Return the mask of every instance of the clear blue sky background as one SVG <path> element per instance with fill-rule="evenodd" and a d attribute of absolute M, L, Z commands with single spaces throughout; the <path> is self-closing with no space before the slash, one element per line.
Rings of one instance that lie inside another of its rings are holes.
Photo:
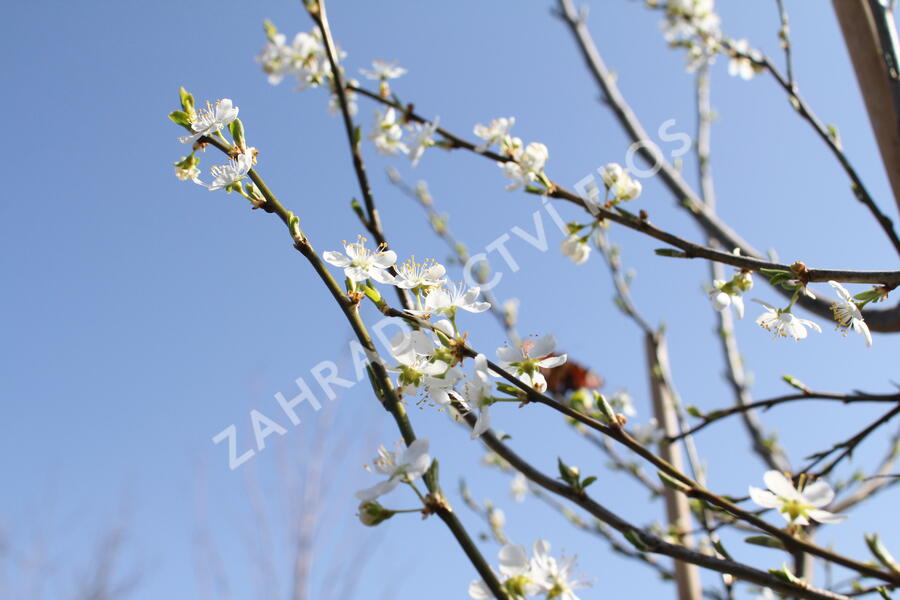
<path fill-rule="evenodd" d="M 276 439 L 241 470 L 229 471 L 225 449 L 209 440 L 235 423 L 241 452 L 252 444 L 248 411 L 278 416 L 274 393 L 295 394 L 294 380 L 325 359 L 349 373 L 348 327 L 277 222 L 233 194 L 213 193 L 173 178 L 171 163 L 185 152 L 165 114 L 177 107 L 177 86 L 186 85 L 200 101 L 230 96 L 238 106 L 251 144 L 261 149 L 258 169 L 286 205 L 298 213 L 318 249 L 335 249 L 361 231 L 347 204 L 357 193 L 340 121 L 326 112 L 326 93 L 269 86 L 253 59 L 263 44 L 261 21 L 270 17 L 288 36 L 312 26 L 298 2 L 34 2 L 8 3 L 2 27 L 5 201 L 0 205 L 3 357 L 1 371 L 0 501 L 0 595 L 12 598 L 72 598 L 106 530 L 121 521 L 127 531 L 119 573 L 141 575 L 131 598 L 284 598 L 290 570 L 288 540 L 301 512 L 290 502 L 310 487 L 298 484 L 320 438 L 327 486 L 314 554 L 312 598 L 340 598 L 341 586 L 357 577 L 359 586 L 342 597 L 461 599 L 474 573 L 439 521 L 398 518 L 373 531 L 357 525 L 352 491 L 375 480 L 361 469 L 376 445 L 399 437 L 364 385 L 342 393 L 328 410 L 303 412 L 303 423 Z M 475 123 L 515 114 L 517 136 L 549 145 L 549 175 L 568 187 L 604 163 L 622 160 L 628 143 L 599 97 L 563 24 L 550 16 L 551 1 L 333 2 L 329 14 L 352 73 L 374 58 L 397 59 L 410 73 L 394 85 L 401 97 L 466 137 Z M 712 152 L 721 214 L 757 247 L 776 249 L 782 259 L 835 268 L 897 268 L 896 259 L 829 154 L 770 78 L 732 79 L 720 57 L 712 77 L 716 122 Z M 508 245 L 523 268 L 506 274 L 497 295 L 520 298 L 522 333 L 555 333 L 563 350 L 602 373 L 610 390 L 629 388 L 645 422 L 649 409 L 639 333 L 611 304 L 612 288 L 598 257 L 577 268 L 555 251 L 561 237 L 545 218 L 552 251 L 543 254 L 515 237 Z M 536 197 L 506 192 L 498 168 L 469 154 L 429 151 L 415 172 L 406 161 L 386 161 L 366 146 L 369 169 L 388 235 L 399 255 L 445 257 L 415 205 L 388 184 L 382 170 L 395 163 L 409 180 L 426 179 L 457 235 L 477 250 L 517 225 L 531 231 Z M 508 477 L 477 466 L 482 447 L 432 409 L 411 410 L 416 426 L 441 460 L 444 484 L 471 532 L 485 527 L 459 500 L 455 484 L 465 475 L 476 499 L 492 498 L 508 514 L 510 538 L 527 546 L 540 536 L 578 559 L 597 584 L 582 597 L 653 597 L 665 589 L 643 567 L 610 555 L 604 542 L 575 532 L 535 499 L 518 506 L 508 498 Z M 655 257 L 656 244 L 615 228 L 610 236 L 625 246 L 624 262 L 638 271 L 633 294 L 650 320 L 668 323 L 674 375 L 685 401 L 708 410 L 731 402 L 702 286 L 706 265 Z M 674 117 L 677 131 L 694 132 L 693 77 L 684 73 L 682 53 L 667 49 L 658 29 L 659 16 L 634 1 L 593 2 L 591 28 L 625 95 L 650 131 Z M 816 389 L 889 391 L 897 370 L 900 340 L 877 335 L 872 350 L 857 336 L 841 338 L 829 323 L 802 343 L 774 341 L 754 324 L 755 307 L 737 328 L 759 399 L 785 391 L 779 376 L 790 372 Z M 829 3 L 789 1 L 800 89 L 824 121 L 838 125 L 846 150 L 882 207 L 897 216 Z M 601 477 L 593 489 L 600 501 L 644 525 L 663 516 L 629 480 L 603 469 L 604 458 L 541 407 L 496 409 L 495 425 L 512 435 L 511 445 L 544 469 L 553 469 L 557 455 Z M 796 461 L 861 427 L 878 409 L 809 404 L 765 414 Z M 736 420 L 698 436 L 714 490 L 739 495 L 763 476 Z M 862 533 L 881 528 L 897 548 L 896 493 L 889 492 L 844 524 L 826 528 L 819 539 L 865 559 Z M 726 33 L 752 42 L 780 61 L 774 2 L 719 2 Z M 693 240 L 702 237 L 658 182 L 647 182 L 638 203 L 654 221 Z M 490 316 L 465 318 L 476 347 L 492 350 L 504 340 Z M 733 554 L 773 568 L 782 557 L 726 539 Z M 885 435 L 855 456 L 859 468 L 881 456 Z M 369 128 L 373 106 L 361 100 L 360 121 Z M 389 504 L 406 507 L 413 500 L 397 491 Z M 753 295 L 772 301 L 776 296 L 759 283 Z M 204 158 L 204 171 L 220 159 L 211 151 Z M 484 541 L 483 550 L 494 560 L 497 545 Z"/>

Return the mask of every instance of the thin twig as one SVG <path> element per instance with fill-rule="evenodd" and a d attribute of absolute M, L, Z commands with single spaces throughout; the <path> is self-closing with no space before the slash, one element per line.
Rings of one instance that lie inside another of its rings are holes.
<path fill-rule="evenodd" d="M 705 415 L 702 422 L 681 435 L 696 433 L 711 424 L 721 419 L 755 409 L 768 409 L 778 405 L 791 402 L 816 400 L 823 401 L 836 401 L 844 404 L 867 403 L 900 403 L 900 393 L 880 395 L 852 394 L 845 394 L 809 391 L 794 394 L 790 394 L 711 411 Z"/>
<path fill-rule="evenodd" d="M 841 451 L 835 458 L 824 467 L 814 474 L 815 477 L 823 477 L 827 475 L 842 461 L 850 456 L 857 446 L 861 443 L 872 433 L 882 425 L 887 423 L 900 412 L 900 402 L 896 406 L 859 432 L 843 442 L 836 444 L 830 449 L 813 455 L 813 460 L 806 467 L 801 470 L 801 473 L 810 473 L 810 471 L 827 457 L 840 449 Z"/>

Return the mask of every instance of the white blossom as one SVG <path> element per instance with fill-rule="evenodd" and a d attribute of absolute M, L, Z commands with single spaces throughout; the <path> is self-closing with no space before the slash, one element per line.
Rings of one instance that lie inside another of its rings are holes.
<path fill-rule="evenodd" d="M 668 0 L 665 5 L 666 18 L 660 25 L 667 42 L 673 47 L 682 47 L 686 49 L 688 61 L 687 70 L 691 72 L 697 69 L 701 64 L 711 64 L 720 48 L 719 39 L 721 34 L 719 29 L 720 19 L 716 13 L 713 0 Z"/>
<path fill-rule="evenodd" d="M 201 172 L 192 155 L 191 159 L 184 157 L 174 165 L 175 169 L 175 175 L 180 181 L 189 180 L 202 185 L 202 183 L 199 178 Z"/>
<path fill-rule="evenodd" d="M 381 247 L 375 252 L 365 247 L 365 239 L 360 237 L 358 243 L 344 243 L 344 253 L 336 251 L 327 251 L 323 253 L 324 260 L 330 264 L 343 268 L 346 277 L 355 282 L 362 282 L 369 278 L 384 284 L 394 284 L 394 279 L 386 270 L 396 262 L 396 253 Z"/>
<path fill-rule="evenodd" d="M 490 303 L 476 300 L 480 293 L 480 288 L 474 287 L 467 289 L 465 285 L 461 284 L 453 284 L 448 287 L 435 289 L 429 292 L 425 297 L 423 310 L 411 311 L 416 314 L 441 314 L 453 318 L 458 308 L 473 313 L 480 313 L 490 309 Z"/>
<path fill-rule="evenodd" d="M 549 155 L 547 147 L 543 143 L 532 142 L 527 145 L 524 150 L 513 155 L 513 160 L 497 163 L 503 171 L 505 176 L 513 181 L 505 187 L 509 191 L 513 191 L 521 187 L 530 185 L 536 181 L 543 170 Z"/>
<path fill-rule="evenodd" d="M 511 129 L 515 122 L 515 117 L 503 117 L 492 120 L 489 125 L 476 124 L 473 131 L 476 136 L 485 141 L 475 149 L 478 152 L 485 152 L 491 145 L 500 144 L 504 139 L 508 137 Z"/>
<path fill-rule="evenodd" d="M 428 453 L 429 444 L 427 439 L 419 438 L 408 447 L 404 449 L 402 445 L 397 444 L 393 452 L 386 449 L 383 445 L 378 448 L 378 454 L 373 461 L 374 470 L 380 474 L 389 476 L 388 478 L 369 488 L 359 491 L 355 494 L 357 498 L 364 502 L 372 501 L 392 491 L 400 482 L 412 482 L 425 474 L 431 465 L 432 460 Z"/>
<path fill-rule="evenodd" d="M 252 167 L 252 156 L 248 153 L 243 153 L 231 158 L 227 164 L 212 167 L 211 172 L 213 176 L 213 180 L 209 185 L 203 184 L 197 179 L 193 180 L 202 185 L 206 185 L 209 190 L 213 191 L 221 189 L 226 189 L 242 180 Z"/>
<path fill-rule="evenodd" d="M 591 247 L 587 243 L 585 239 L 575 233 L 565 238 L 561 244 L 561 250 L 564 255 L 577 265 L 583 264 L 589 257 L 591 251 Z"/>
<path fill-rule="evenodd" d="M 834 316 L 840 328 L 846 330 L 850 328 L 864 336 L 867 346 L 872 346 L 872 339 L 870 331 L 857 304 L 850 293 L 839 283 L 835 281 L 827 281 L 835 290 L 839 297 L 839 301 L 831 306 Z"/>
<path fill-rule="evenodd" d="M 290 45 L 286 45 L 286 37 L 280 33 L 271 34 L 257 61 L 268 76 L 269 84 L 278 85 L 285 76 L 293 76 L 299 81 L 299 89 L 319 86 L 331 77 L 331 69 L 320 32 L 316 28 L 310 32 L 298 32 Z M 338 50 L 338 60 L 342 59 L 346 54 Z"/>
<path fill-rule="evenodd" d="M 616 163 L 610 163 L 598 169 L 605 186 L 616 201 L 625 201 L 634 199 L 638 197 L 642 190 L 642 186 L 640 182 L 630 176 L 629 172 Z"/>
<path fill-rule="evenodd" d="M 370 136 L 377 150 L 382 153 L 390 155 L 407 154 L 410 149 L 402 142 L 403 131 L 400 125 L 397 121 L 397 117 L 395 109 L 391 107 L 383 113 L 376 111 L 376 124 Z"/>
<path fill-rule="evenodd" d="M 498 578 L 505 589 L 515 597 L 520 598 L 539 594 L 544 591 L 543 587 L 532 581 L 530 576 L 532 568 L 526 551 L 523 547 L 507 543 L 499 552 L 499 571 Z M 493 600 L 494 596 L 484 581 L 476 580 L 469 585 L 468 592 L 471 599 L 478 600 Z"/>
<path fill-rule="evenodd" d="M 179 141 L 183 143 L 192 143 L 201 137 L 211 135 L 221 130 L 237 117 L 240 108 L 232 105 L 231 99 L 225 98 L 216 101 L 214 107 L 207 103 L 207 107 L 198 111 L 191 115 L 190 125 L 193 135 L 180 137 Z"/>
<path fill-rule="evenodd" d="M 394 284 L 399 288 L 420 291 L 428 290 L 442 286 L 446 281 L 444 277 L 446 270 L 444 266 L 432 260 L 427 260 L 420 264 L 414 261 L 414 256 L 413 259 L 408 260 L 398 267 Z"/>
<path fill-rule="evenodd" d="M 749 485 L 749 494 L 755 503 L 765 508 L 777 509 L 789 524 L 796 525 L 809 525 L 809 518 L 820 523 L 839 523 L 847 517 L 843 515 L 837 515 L 822 509 L 832 502 L 835 494 L 830 485 L 823 480 L 816 481 L 805 486 L 802 491 L 798 491 L 791 481 L 779 471 L 771 470 L 765 473 L 763 478 L 769 490 L 765 490 Z"/>
<path fill-rule="evenodd" d="M 821 328 L 815 323 L 809 320 L 800 318 L 783 309 L 779 309 L 758 299 L 753 300 L 764 306 L 768 310 L 756 319 L 756 323 L 765 329 L 772 332 L 777 337 L 792 337 L 796 340 L 805 339 L 807 335 L 806 327 L 814 330 L 821 333 Z"/>
<path fill-rule="evenodd" d="M 406 395 L 414 395 L 431 384 L 433 379 L 445 374 L 450 366 L 446 362 L 438 360 L 432 360 L 431 356 L 435 348 L 429 336 L 421 331 L 414 331 L 410 333 L 400 332 L 391 341 L 391 353 L 399 365 L 395 367 L 386 367 L 387 371 L 398 374 L 398 392 L 401 396 Z"/>
<path fill-rule="evenodd" d="M 345 89 L 344 93 L 347 103 L 350 116 L 354 116 L 358 113 L 357 93 L 350 89 Z M 339 114 L 341 110 L 340 100 L 333 88 L 329 98 L 328 109 L 329 113 L 334 114 Z M 346 82 L 350 86 L 359 86 L 359 80 L 351 79 Z"/>
<path fill-rule="evenodd" d="M 409 139 L 409 154 L 413 167 L 417 166 L 426 148 L 436 145 L 433 137 L 439 126 L 439 118 L 435 118 L 434 122 L 419 123 L 415 123 Z"/>
<path fill-rule="evenodd" d="M 374 80 L 387 80 L 397 78 L 407 73 L 407 69 L 397 66 L 396 62 L 390 62 L 380 59 L 376 59 L 371 62 L 373 67 L 371 71 L 360 68 L 360 73 L 369 79 Z"/>
<path fill-rule="evenodd" d="M 547 386 L 545 378 L 541 372 L 540 368 L 552 368 L 564 364 L 567 359 L 567 355 L 551 356 L 556 346 L 556 339 L 551 333 L 539 338 L 530 338 L 525 340 L 518 346 L 505 346 L 497 349 L 497 355 L 505 364 L 505 368 L 513 368 L 521 381 L 530 385 L 538 392 L 544 392 Z"/>
<path fill-rule="evenodd" d="M 752 51 L 746 39 L 742 39 L 732 43 L 734 53 L 729 62 L 728 69 L 730 76 L 738 76 L 745 80 L 750 80 L 755 74 L 754 62 L 748 56 Z"/>
<path fill-rule="evenodd" d="M 489 409 L 493 401 L 492 395 L 494 390 L 494 385 L 491 379 L 491 373 L 488 368 L 485 355 L 479 354 L 474 358 L 475 366 L 472 376 L 463 383 L 462 395 L 468 407 L 479 408 L 479 415 L 471 433 L 471 438 L 476 439 L 489 429 L 491 420 Z"/>
<path fill-rule="evenodd" d="M 711 286 L 707 290 L 710 300 L 714 309 L 720 312 L 726 310 L 731 306 L 734 306 L 738 318 L 742 319 L 744 315 L 744 302 L 739 290 L 734 286 L 732 281 L 714 280 Z"/>
<path fill-rule="evenodd" d="M 518 503 L 523 502 L 528 492 L 528 480 L 521 472 L 517 472 L 510 485 L 510 494 L 514 501 Z"/>
<path fill-rule="evenodd" d="M 540 539 L 535 542 L 533 549 L 533 555 L 531 561 L 531 576 L 547 593 L 547 598 L 562 600 L 580 600 L 573 590 L 587 587 L 587 584 L 579 579 L 574 578 L 572 572 L 575 566 L 575 557 L 556 559 L 549 555 L 550 543 Z"/>

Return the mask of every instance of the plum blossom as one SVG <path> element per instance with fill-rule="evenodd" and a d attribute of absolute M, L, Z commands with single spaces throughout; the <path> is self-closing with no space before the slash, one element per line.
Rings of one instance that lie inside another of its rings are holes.
<path fill-rule="evenodd" d="M 360 68 L 360 73 L 369 79 L 382 81 L 397 78 L 407 73 L 407 69 L 400 67 L 394 62 L 390 62 L 380 59 L 376 59 L 371 62 L 373 67 L 371 71 Z"/>
<path fill-rule="evenodd" d="M 492 120 L 489 125 L 476 124 L 473 131 L 476 136 L 485 141 L 475 149 L 478 152 L 484 152 L 491 146 L 495 144 L 501 144 L 502 141 L 509 136 L 510 131 L 515 122 L 515 117 L 503 117 Z"/>
<path fill-rule="evenodd" d="M 243 179 L 252 167 L 252 155 L 248 153 L 243 153 L 231 158 L 227 164 L 212 167 L 211 172 L 214 178 L 212 182 L 207 185 L 196 179 L 194 181 L 205 186 L 211 191 L 222 189 L 228 189 Z"/>
<path fill-rule="evenodd" d="M 607 190 L 612 194 L 614 201 L 625 201 L 634 199 L 638 197 L 642 190 L 642 186 L 640 182 L 630 176 L 626 170 L 616 163 L 610 163 L 599 169 L 599 172 Z"/>
<path fill-rule="evenodd" d="M 527 478 L 521 472 L 517 472 L 510 485 L 510 494 L 514 501 L 518 503 L 523 502 L 528 492 Z"/>
<path fill-rule="evenodd" d="M 587 587 L 587 583 L 573 577 L 572 571 L 575 566 L 575 557 L 556 559 L 549 555 L 550 543 L 540 539 L 535 542 L 533 549 L 533 555 L 531 561 L 531 577 L 546 591 L 548 599 L 571 600 L 580 600 L 573 590 Z"/>
<path fill-rule="evenodd" d="M 386 367 L 389 372 L 398 373 L 398 391 L 400 395 L 414 395 L 428 383 L 430 378 L 435 378 L 447 372 L 449 366 L 446 362 L 430 359 L 434 351 L 434 346 L 430 339 L 424 332 L 414 331 L 410 333 L 401 332 L 391 340 L 391 352 L 395 360 L 400 364 L 396 367 Z"/>
<path fill-rule="evenodd" d="M 207 102 L 207 108 L 201 109 L 190 116 L 190 127 L 194 134 L 178 138 L 181 143 L 193 143 L 201 137 L 211 135 L 219 131 L 236 119 L 240 108 L 233 106 L 231 99 L 225 98 L 216 101 L 214 107 Z"/>
<path fill-rule="evenodd" d="M 872 338 L 868 327 L 864 320 L 858 305 L 850 293 L 839 283 L 835 281 L 827 281 L 835 290 L 839 297 L 839 301 L 831 306 L 835 320 L 840 328 L 844 330 L 851 328 L 856 332 L 862 334 L 866 341 L 866 345 L 872 347 Z"/>
<path fill-rule="evenodd" d="M 433 137 L 439 126 L 439 118 L 435 118 L 434 122 L 419 123 L 415 123 L 409 139 L 409 155 L 412 162 L 412 166 L 416 167 L 424 153 L 425 149 L 435 145 Z"/>
<path fill-rule="evenodd" d="M 530 338 L 525 340 L 517 347 L 505 346 L 497 349 L 497 355 L 505 364 L 505 368 L 514 368 L 520 380 L 530 385 L 538 392 L 545 392 L 547 385 L 546 380 L 540 368 L 552 368 L 564 364 L 567 359 L 567 355 L 551 356 L 556 346 L 556 339 L 551 333 L 536 339 Z"/>
<path fill-rule="evenodd" d="M 748 57 L 754 55 L 746 39 L 742 39 L 732 43 L 733 53 L 728 66 L 729 75 L 734 76 L 738 76 L 745 80 L 750 80 L 755 74 L 754 62 Z"/>
<path fill-rule="evenodd" d="M 682 47 L 688 50 L 688 72 L 694 72 L 700 65 L 711 63 L 720 47 L 719 42 L 720 32 L 719 28 L 720 20 L 715 11 L 714 0 L 668 0 L 665 5 L 666 19 L 660 25 L 666 40 L 671 47 Z"/>
<path fill-rule="evenodd" d="M 492 394 L 494 390 L 494 385 L 491 379 L 491 373 L 488 368 L 485 355 L 479 354 L 474 358 L 475 368 L 471 378 L 466 380 L 462 389 L 462 396 L 468 406 L 478 408 L 479 415 L 471 433 L 471 439 L 476 439 L 489 429 L 491 420 L 489 408 L 493 401 Z"/>
<path fill-rule="evenodd" d="M 268 41 L 256 59 L 268 77 L 269 84 L 277 85 L 288 75 L 296 77 L 300 90 L 321 85 L 331 78 L 331 69 L 320 33 L 317 29 L 307 32 L 300 32 L 296 34 L 290 45 L 286 44 L 286 35 L 277 32 L 273 24 L 267 22 L 265 25 Z M 338 48 L 338 61 L 347 55 Z"/>
<path fill-rule="evenodd" d="M 763 306 L 768 310 L 756 319 L 756 323 L 765 329 L 772 332 L 775 337 L 792 337 L 796 340 L 804 339 L 808 336 L 806 328 L 809 328 L 817 332 L 821 332 L 821 328 L 815 323 L 809 320 L 797 317 L 790 312 L 789 309 L 779 309 L 758 299 L 753 300 Z"/>
<path fill-rule="evenodd" d="M 416 314 L 442 314 L 454 318 L 458 308 L 473 313 L 480 313 L 490 309 L 490 303 L 476 300 L 481 292 L 479 287 L 466 288 L 464 284 L 460 283 L 444 288 L 434 289 L 425 296 L 422 311 L 411 311 Z"/>
<path fill-rule="evenodd" d="M 365 238 L 360 237 L 358 243 L 344 243 L 344 253 L 336 251 L 327 251 L 323 253 L 324 260 L 330 264 L 344 269 L 345 276 L 355 282 L 362 282 L 369 278 L 384 284 L 394 284 L 394 279 L 386 270 L 396 262 L 396 253 L 381 246 L 374 252 L 365 247 Z"/>
<path fill-rule="evenodd" d="M 192 153 L 190 156 L 182 157 L 178 162 L 174 163 L 176 177 L 180 180 L 190 180 L 201 185 L 199 178 L 201 172 L 198 166 L 199 160 Z"/>
<path fill-rule="evenodd" d="M 544 587 L 531 580 L 532 565 L 528 558 L 526 551 L 523 547 L 507 543 L 499 552 L 499 579 L 505 591 L 514 598 L 520 598 L 537 595 L 544 591 Z M 471 599 L 478 600 L 492 600 L 494 596 L 485 582 L 481 580 L 476 580 L 469 585 L 468 592 Z"/>
<path fill-rule="evenodd" d="M 753 501 L 760 506 L 766 508 L 777 509 L 790 525 L 809 525 L 809 519 L 822 523 L 840 523 L 847 517 L 843 515 L 837 515 L 822 509 L 831 503 L 835 495 L 833 490 L 827 482 L 819 480 L 805 486 L 802 491 L 797 490 L 789 478 L 779 471 L 771 470 L 765 473 L 763 478 L 769 490 L 765 490 L 749 485 L 749 493 Z"/>
<path fill-rule="evenodd" d="M 530 185 L 536 181 L 542 173 L 549 156 L 547 147 L 543 143 L 532 142 L 527 145 L 523 151 L 515 151 L 512 155 L 513 160 L 497 163 L 503 171 L 505 176 L 513 181 L 505 187 L 509 191 L 514 191 L 521 187 Z"/>
<path fill-rule="evenodd" d="M 435 348 L 431 338 L 422 331 L 413 331 L 409 333 L 399 333 L 391 341 L 391 353 L 399 364 L 395 367 L 386 367 L 387 372 L 398 373 L 398 394 L 414 396 L 422 391 L 438 404 L 447 406 L 451 401 L 450 393 L 463 376 L 459 368 L 449 366 L 446 362 L 434 358 Z"/>
<path fill-rule="evenodd" d="M 378 448 L 378 454 L 373 460 L 374 469 L 377 473 L 388 476 L 388 478 L 369 488 L 356 492 L 356 497 L 363 502 L 373 501 L 395 489 L 402 482 L 411 482 L 423 476 L 430 467 L 432 460 L 428 453 L 429 441 L 421 437 L 404 449 L 400 443 L 396 444 L 393 452 L 386 449 L 383 445 Z"/>
<path fill-rule="evenodd" d="M 390 155 L 407 154 L 410 149 L 402 142 L 403 131 L 400 125 L 397 121 L 397 116 L 394 108 L 389 108 L 383 113 L 376 111 L 376 124 L 370 136 L 377 150 L 381 153 Z"/>
<path fill-rule="evenodd" d="M 587 261 L 591 252 L 591 248 L 587 243 L 586 239 L 576 234 L 572 234 L 565 238 L 561 244 L 561 250 L 564 256 L 570 259 L 574 264 L 579 265 Z"/>
<path fill-rule="evenodd" d="M 734 286 L 732 281 L 714 280 L 711 287 L 708 288 L 707 292 L 714 309 L 721 312 L 733 306 L 739 319 L 742 319 L 744 315 L 744 302 L 739 289 Z"/>
<path fill-rule="evenodd" d="M 399 288 L 412 290 L 420 292 L 439 287 L 446 283 L 444 277 L 446 270 L 444 266 L 432 260 L 425 260 L 422 264 L 415 262 L 414 257 L 408 260 L 398 267 L 397 274 L 394 284 Z"/>
<path fill-rule="evenodd" d="M 349 88 L 345 90 L 345 96 L 347 103 L 350 116 L 354 116 L 358 113 L 357 93 Z M 329 114 L 339 114 L 341 110 L 340 100 L 333 88 L 329 98 L 328 108 Z M 356 87 L 359 86 L 359 81 L 355 79 L 349 79 L 346 83 L 350 86 Z"/>

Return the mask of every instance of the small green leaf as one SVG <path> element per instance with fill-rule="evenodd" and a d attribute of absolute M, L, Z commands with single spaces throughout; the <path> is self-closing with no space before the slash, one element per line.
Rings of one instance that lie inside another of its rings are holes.
<path fill-rule="evenodd" d="M 273 40 L 278 33 L 277 27 L 270 21 L 267 18 L 263 23 L 263 28 L 266 35 L 269 40 Z"/>
<path fill-rule="evenodd" d="M 890 570 L 895 573 L 900 573 L 900 566 L 891 554 L 880 540 L 877 533 L 864 535 L 866 543 L 872 553 L 879 562 Z"/>
<path fill-rule="evenodd" d="M 624 536 L 638 551 L 642 552 L 646 552 L 651 549 L 643 542 L 639 532 L 633 529 L 626 532 Z"/>
<path fill-rule="evenodd" d="M 228 126 L 231 136 L 237 147 L 242 149 L 247 147 L 244 132 L 244 128 L 240 119 L 236 117 Z"/>
<path fill-rule="evenodd" d="M 439 483 L 439 463 L 437 459 L 433 459 L 432 464 L 424 476 L 425 483 L 431 490 L 439 492 L 440 488 Z"/>
<path fill-rule="evenodd" d="M 717 539 L 718 540 L 713 541 L 713 545 L 716 550 L 725 558 L 729 560 L 733 560 L 731 556 L 725 549 L 721 541 Z"/>
<path fill-rule="evenodd" d="M 783 543 L 779 540 L 773 537 L 760 535 L 761 536 L 753 536 L 745 538 L 743 542 L 755 545 L 780 549 L 784 549 Z"/>
<path fill-rule="evenodd" d="M 688 258 L 688 254 L 682 251 L 670 248 L 659 248 L 654 250 L 655 254 L 659 256 L 678 258 Z"/>
<path fill-rule="evenodd" d="M 588 486 L 597 481 L 597 477 L 595 476 L 590 476 L 583 480 L 581 484 L 581 489 L 586 489 Z"/>
<path fill-rule="evenodd" d="M 177 124 L 185 127 L 190 128 L 191 124 L 191 120 L 187 113 L 183 111 L 176 110 L 169 113 L 168 118 L 172 121 Z"/>
<path fill-rule="evenodd" d="M 699 418 L 703 418 L 703 414 L 698 407 L 692 405 L 688 405 L 685 410 L 688 414 L 694 417 Z"/>
<path fill-rule="evenodd" d="M 691 488 L 682 482 L 661 471 L 657 471 L 657 474 L 662 483 L 669 488 L 684 493 L 690 492 Z"/>
<path fill-rule="evenodd" d="M 193 95 L 188 92 L 184 87 L 180 87 L 179 91 L 180 101 L 183 110 L 186 114 L 190 116 L 195 114 L 195 106 L 194 99 Z"/>

